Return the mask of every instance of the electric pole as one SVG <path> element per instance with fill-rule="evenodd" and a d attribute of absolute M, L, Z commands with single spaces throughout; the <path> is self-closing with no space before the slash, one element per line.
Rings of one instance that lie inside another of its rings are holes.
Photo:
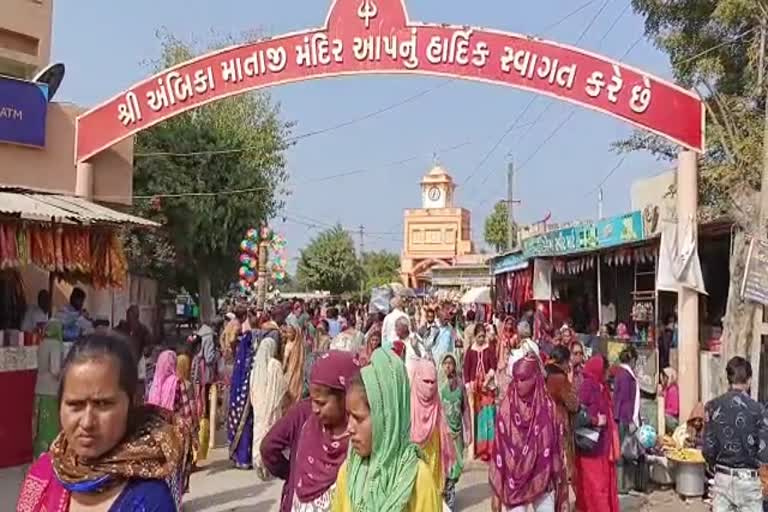
<path fill-rule="evenodd" d="M 507 176 L 507 247 L 510 251 L 517 248 L 517 235 L 514 214 L 514 184 L 515 172 L 514 163 L 510 162 L 508 165 Z"/>
<path fill-rule="evenodd" d="M 603 217 L 603 190 L 602 185 L 599 189 L 598 194 L 598 220 L 602 219 Z"/>
<path fill-rule="evenodd" d="M 364 245 L 364 226 L 360 224 L 359 229 L 359 249 L 360 257 L 359 255 L 360 263 L 360 267 L 362 271 L 363 267 Z M 362 305 L 364 300 L 365 284 L 364 274 L 360 280 L 360 300 Z"/>

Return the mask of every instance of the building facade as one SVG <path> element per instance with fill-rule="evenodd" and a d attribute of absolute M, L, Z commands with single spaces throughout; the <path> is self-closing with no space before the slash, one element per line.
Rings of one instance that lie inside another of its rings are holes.
<path fill-rule="evenodd" d="M 86 109 L 73 104 L 50 101 L 50 91 L 45 85 L 32 82 L 36 75 L 50 64 L 52 40 L 53 0 L 2 0 L 0 10 L 0 189 L 7 191 L 32 191 L 70 196 L 75 195 L 122 209 L 132 203 L 133 157 L 133 139 L 129 138 L 102 152 L 87 163 L 78 167 L 74 162 L 76 117 Z M 113 304 L 121 291 L 91 289 L 83 285 L 89 295 L 88 308 L 95 315 L 112 317 Z M 48 287 L 48 273 L 33 266 L 21 270 L 27 303 L 35 303 L 37 291 Z M 61 282 L 55 289 L 55 304 L 65 303 L 71 287 Z M 72 5 L 63 2 L 58 7 L 66 8 Z"/>
<path fill-rule="evenodd" d="M 456 265 L 461 257 L 473 254 L 474 246 L 471 237 L 471 213 L 467 210 L 454 205 L 456 186 L 451 176 L 437 164 L 421 180 L 422 207 L 417 209 L 406 209 L 404 213 L 404 244 L 401 260 L 401 279 L 405 285 L 415 288 L 425 288 L 429 283 L 429 271 L 434 267 L 451 267 Z"/>

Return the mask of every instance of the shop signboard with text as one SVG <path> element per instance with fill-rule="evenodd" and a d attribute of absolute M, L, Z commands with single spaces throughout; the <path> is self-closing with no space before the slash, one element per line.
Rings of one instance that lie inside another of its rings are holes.
<path fill-rule="evenodd" d="M 409 19 L 404 0 L 334 0 L 323 27 L 246 43 L 197 57 L 145 79 L 78 117 L 75 160 L 80 163 L 123 139 L 183 112 L 232 95 L 277 85 L 328 77 L 377 74 L 424 75 L 455 78 L 511 87 L 534 92 L 607 114 L 659 135 L 680 146 L 701 152 L 704 148 L 704 105 L 695 93 L 617 61 L 577 48 L 530 36 L 458 25 L 413 22 Z"/>
<path fill-rule="evenodd" d="M 10 143 L 38 147 L 44 147 L 45 143 L 46 121 L 48 98 L 47 85 L 0 76 L 0 143 Z"/>
<path fill-rule="evenodd" d="M 597 221 L 592 223 L 587 223 L 554 231 L 527 239 L 523 241 L 523 253 L 526 258 L 556 256 L 603 249 L 640 241 L 646 238 L 643 223 L 643 217 L 640 211 L 630 213 Z"/>

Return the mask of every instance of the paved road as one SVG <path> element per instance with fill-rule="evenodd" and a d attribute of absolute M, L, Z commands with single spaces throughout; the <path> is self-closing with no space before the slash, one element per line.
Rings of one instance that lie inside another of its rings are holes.
<path fill-rule="evenodd" d="M 257 480 L 253 472 L 233 469 L 228 462 L 226 450 L 218 449 L 212 452 L 210 459 L 199 471 L 192 475 L 191 492 L 185 498 L 184 512 L 266 512 L 277 511 L 281 492 L 282 482 L 275 481 L 264 483 Z M 457 494 L 458 510 L 465 512 L 488 512 L 490 508 L 489 491 L 485 466 L 471 462 L 461 480 Z M 627 497 L 622 500 L 622 511 L 629 512 L 705 512 L 708 510 L 699 500 L 684 504 L 672 492 L 656 492 L 648 497 Z M 13 510 L 25 467 L 0 470 L 0 511 L 4 512 Z"/>

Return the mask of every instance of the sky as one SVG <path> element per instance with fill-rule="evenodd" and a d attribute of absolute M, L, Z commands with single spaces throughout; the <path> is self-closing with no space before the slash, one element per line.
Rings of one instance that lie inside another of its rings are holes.
<path fill-rule="evenodd" d="M 365 226 L 365 250 L 402 251 L 402 209 L 421 207 L 419 180 L 433 166 L 434 153 L 459 185 L 456 204 L 472 211 L 473 239 L 482 248 L 484 219 L 506 192 L 506 170 L 509 160 L 518 166 L 516 216 L 520 222 L 535 222 L 551 212 L 553 223 L 596 217 L 599 184 L 604 181 L 604 215 L 629 212 L 631 182 L 663 172 L 667 166 L 644 154 L 632 154 L 611 174 L 621 157 L 611 150 L 611 143 L 629 135 L 633 128 L 617 119 L 542 96 L 510 88 L 441 78 L 376 76 L 335 78 L 280 86 L 268 91 L 281 106 L 282 118 L 296 123 L 294 133 L 299 134 L 334 126 L 394 105 L 399 106 L 351 125 L 302 140 L 288 151 L 289 190 L 284 215 L 273 220 L 273 227 L 285 235 L 291 260 L 324 227 L 338 222 L 351 231 Z M 56 99 L 92 107 L 149 75 L 148 62 L 160 55 L 159 30 L 203 46 L 226 35 L 258 34 L 275 35 L 322 25 L 331 0 L 275 0 L 270 2 L 231 0 L 133 0 L 128 3 L 93 0 L 55 1 L 52 60 L 66 63 L 67 75 Z M 594 0 L 577 14 L 562 20 L 588 0 L 484 1 L 410 0 L 406 2 L 411 20 L 478 26 L 536 35 L 603 54 L 666 79 L 672 78 L 668 58 L 643 37 L 643 20 L 629 8 L 629 0 Z M 520 122 L 527 127 L 512 131 L 492 154 L 490 150 L 535 95 L 536 99 Z M 362 171 L 340 179 L 311 181 L 350 171 Z"/>

